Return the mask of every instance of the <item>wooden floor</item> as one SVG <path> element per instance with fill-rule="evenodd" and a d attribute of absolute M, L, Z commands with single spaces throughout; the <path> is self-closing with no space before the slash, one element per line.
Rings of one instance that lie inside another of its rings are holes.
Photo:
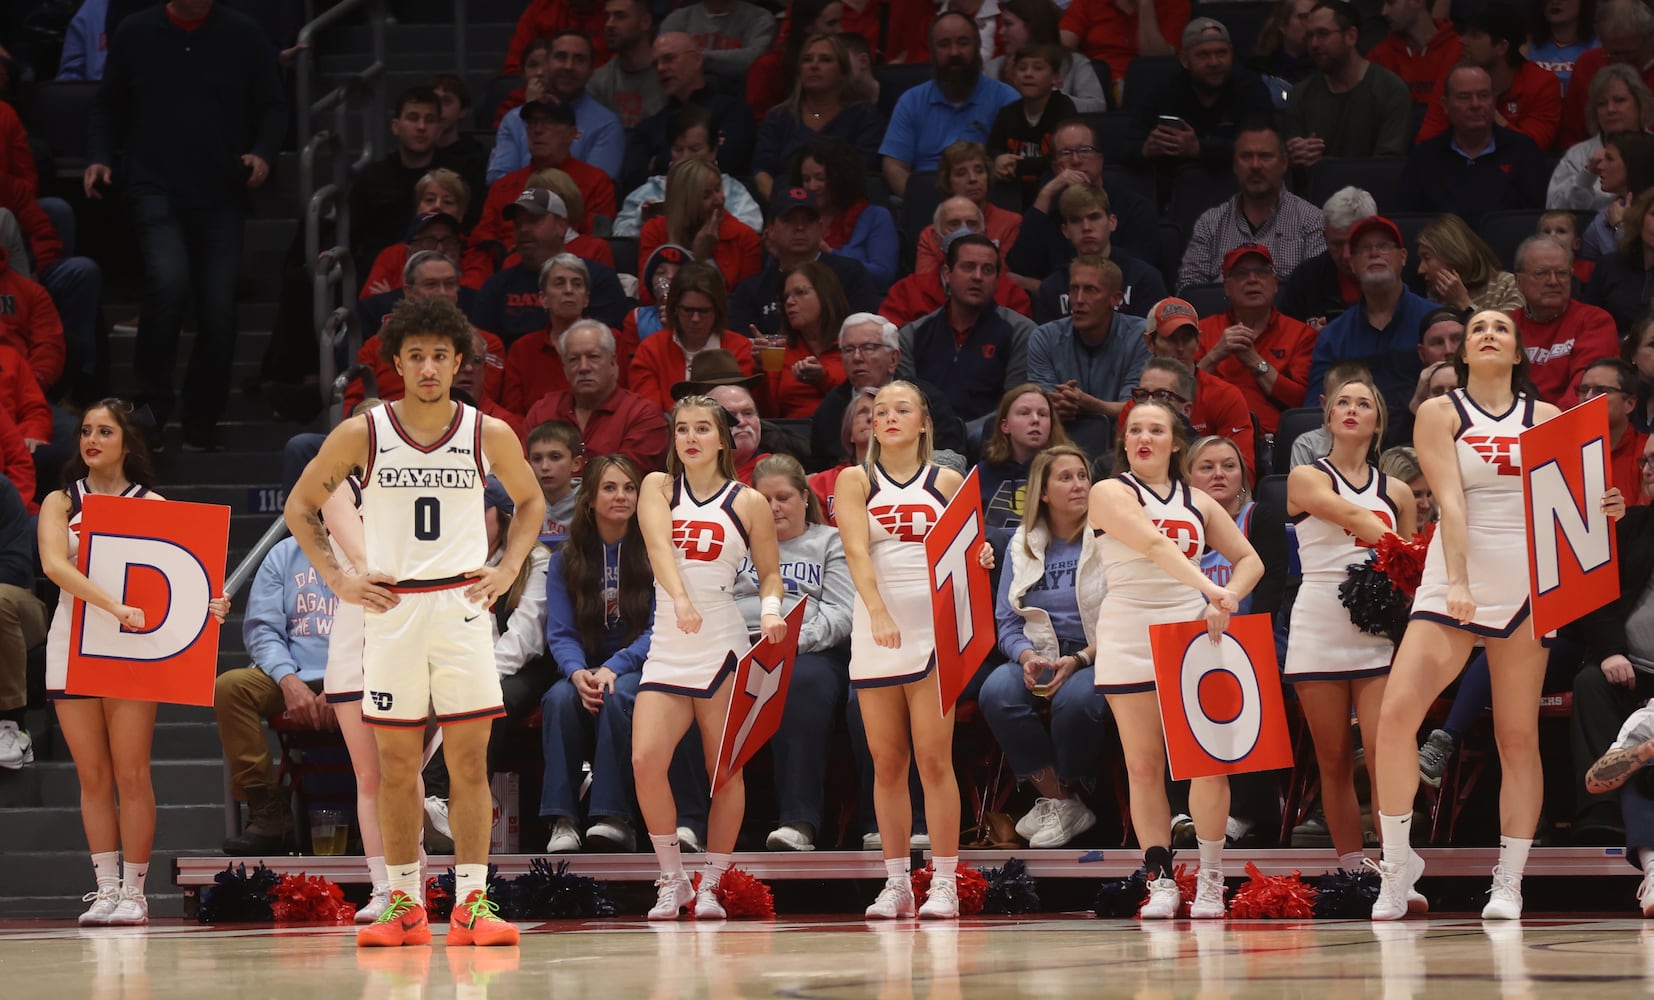
<path fill-rule="evenodd" d="M 146 929 L 81 929 L 61 924 L 11 922 L 0 926 L 0 992 L 9 997 L 166 998 L 363 998 L 369 1000 L 544 998 L 877 998 L 881 1000 L 1127 996 L 1140 1000 L 1303 997 L 1307 1000 L 1564 997 L 1604 1000 L 1654 993 L 1654 921 L 1531 917 L 1519 925 L 1450 917 L 1376 925 L 1365 922 L 1142 923 L 1065 917 L 971 919 L 955 924 L 871 924 L 844 918 L 783 918 L 763 923 L 651 925 L 638 920 L 530 924 L 518 949 L 427 947 L 357 951 L 349 928 L 206 927 L 164 921 Z"/>

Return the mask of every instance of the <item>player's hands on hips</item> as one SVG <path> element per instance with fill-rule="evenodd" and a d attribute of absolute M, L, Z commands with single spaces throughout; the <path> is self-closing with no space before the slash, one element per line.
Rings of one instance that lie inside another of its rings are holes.
<path fill-rule="evenodd" d="M 781 615 L 762 615 L 760 630 L 764 638 L 773 643 L 781 643 L 786 637 L 787 632 L 786 621 Z"/>
<path fill-rule="evenodd" d="M 1449 617 L 1462 624 L 1467 624 L 1474 619 L 1477 608 L 1467 584 L 1449 584 L 1446 602 L 1446 610 Z"/>
<path fill-rule="evenodd" d="M 389 575 L 381 573 L 358 574 L 353 573 L 341 576 L 332 588 L 338 598 L 346 603 L 362 606 L 368 611 L 383 612 L 395 606 L 399 600 L 398 596 L 383 585 L 396 582 Z"/>
<path fill-rule="evenodd" d="M 694 634 L 698 632 L 702 623 L 702 618 L 690 599 L 686 596 L 672 600 L 677 628 L 684 634 Z"/>
<path fill-rule="evenodd" d="M 1214 602 L 1207 604 L 1204 614 L 1210 639 L 1215 644 L 1219 641 L 1228 625 L 1231 612 Z"/>
<path fill-rule="evenodd" d="M 995 563 L 995 557 L 993 548 L 991 544 L 984 540 L 978 553 L 978 560 L 980 565 L 986 569 L 993 570 Z"/>
<path fill-rule="evenodd" d="M 221 624 L 225 622 L 230 611 L 231 602 L 227 595 L 209 601 L 209 610 L 213 617 Z"/>
<path fill-rule="evenodd" d="M 1625 655 L 1615 654 L 1604 659 L 1600 665 L 1605 678 L 1613 685 L 1629 688 L 1633 687 L 1635 683 L 1635 674 L 1633 666 Z"/>
<path fill-rule="evenodd" d="M 1623 517 L 1626 509 L 1624 497 L 1618 487 L 1611 487 L 1604 493 L 1601 503 L 1602 511 L 1613 520 L 1617 521 Z"/>
<path fill-rule="evenodd" d="M 901 637 L 899 629 L 887 610 L 882 609 L 870 612 L 870 620 L 872 635 L 875 642 L 880 647 L 896 649 L 901 648 Z"/>
<path fill-rule="evenodd" d="M 468 572 L 463 575 L 476 581 L 465 592 L 467 599 L 484 607 L 491 608 L 495 600 L 509 591 L 515 580 L 516 572 L 508 573 L 503 566 L 486 566 Z"/>
<path fill-rule="evenodd" d="M 119 620 L 123 627 L 136 631 L 145 629 L 145 616 L 142 609 L 122 604 L 117 606 L 114 612 L 115 617 Z"/>

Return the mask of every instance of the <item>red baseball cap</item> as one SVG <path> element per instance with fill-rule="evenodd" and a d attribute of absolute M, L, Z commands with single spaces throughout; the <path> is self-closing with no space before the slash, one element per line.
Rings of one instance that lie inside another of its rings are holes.
<path fill-rule="evenodd" d="M 1272 255 L 1268 247 L 1262 243 L 1248 242 L 1237 245 L 1225 254 L 1222 264 L 1222 273 L 1226 278 L 1240 260 L 1248 256 L 1260 256 L 1266 264 L 1273 268 L 1274 264 Z"/>
<path fill-rule="evenodd" d="M 1366 231 L 1379 230 L 1390 236 L 1399 247 L 1405 247 L 1405 241 L 1399 228 L 1394 222 L 1382 216 L 1372 215 L 1357 221 L 1350 230 L 1349 242 L 1352 247 Z"/>
<path fill-rule="evenodd" d="M 1170 337 L 1178 335 L 1179 331 L 1185 326 L 1194 328 L 1198 331 L 1199 316 L 1194 307 L 1184 299 L 1173 297 L 1167 297 L 1156 303 L 1150 310 L 1146 320 L 1145 334 L 1151 336 Z"/>

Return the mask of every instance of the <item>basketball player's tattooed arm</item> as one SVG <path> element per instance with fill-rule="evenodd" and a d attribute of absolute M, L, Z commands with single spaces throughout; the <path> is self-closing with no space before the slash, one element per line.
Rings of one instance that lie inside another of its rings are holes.
<path fill-rule="evenodd" d="M 506 537 L 505 548 L 500 562 L 492 567 L 479 567 L 465 574 L 478 581 L 467 590 L 467 598 L 488 605 L 509 590 L 537 539 L 545 518 L 545 501 L 536 476 L 524 455 L 521 442 L 510 426 L 495 418 L 483 417 L 482 446 L 492 471 L 514 503 L 514 515 Z"/>
<path fill-rule="evenodd" d="M 666 473 L 657 472 L 647 475 L 639 492 L 638 513 L 640 533 L 644 540 L 656 581 L 673 601 L 673 611 L 678 629 L 686 634 L 694 634 L 699 631 L 702 619 L 686 591 L 677 567 L 672 541 L 672 515 L 670 499 L 671 479 Z M 656 609 L 658 614 L 665 609 Z"/>
<path fill-rule="evenodd" d="M 1627 748 L 1613 747 L 1591 766 L 1585 778 L 1586 790 L 1592 794 L 1602 794 L 1619 788 L 1654 757 L 1654 738 Z"/>
<path fill-rule="evenodd" d="M 354 469 L 368 466 L 368 433 L 365 415 L 344 421 L 329 434 L 315 458 L 308 464 L 289 495 L 284 514 L 289 529 L 305 554 L 322 575 L 324 583 L 343 601 L 381 612 L 396 603 L 396 595 L 378 584 L 391 581 L 381 574 L 347 576 L 333 554 L 320 512 L 332 494 Z"/>

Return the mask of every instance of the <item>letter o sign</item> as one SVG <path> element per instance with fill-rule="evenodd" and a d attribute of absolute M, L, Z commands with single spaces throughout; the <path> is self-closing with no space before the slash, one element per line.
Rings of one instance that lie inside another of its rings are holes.
<path fill-rule="evenodd" d="M 1256 668 L 1241 643 L 1226 632 L 1215 646 L 1204 632 L 1194 638 L 1185 649 L 1180 674 L 1181 707 L 1190 733 L 1202 751 L 1219 761 L 1233 763 L 1248 757 L 1257 746 L 1263 730 L 1264 715 Z"/>

